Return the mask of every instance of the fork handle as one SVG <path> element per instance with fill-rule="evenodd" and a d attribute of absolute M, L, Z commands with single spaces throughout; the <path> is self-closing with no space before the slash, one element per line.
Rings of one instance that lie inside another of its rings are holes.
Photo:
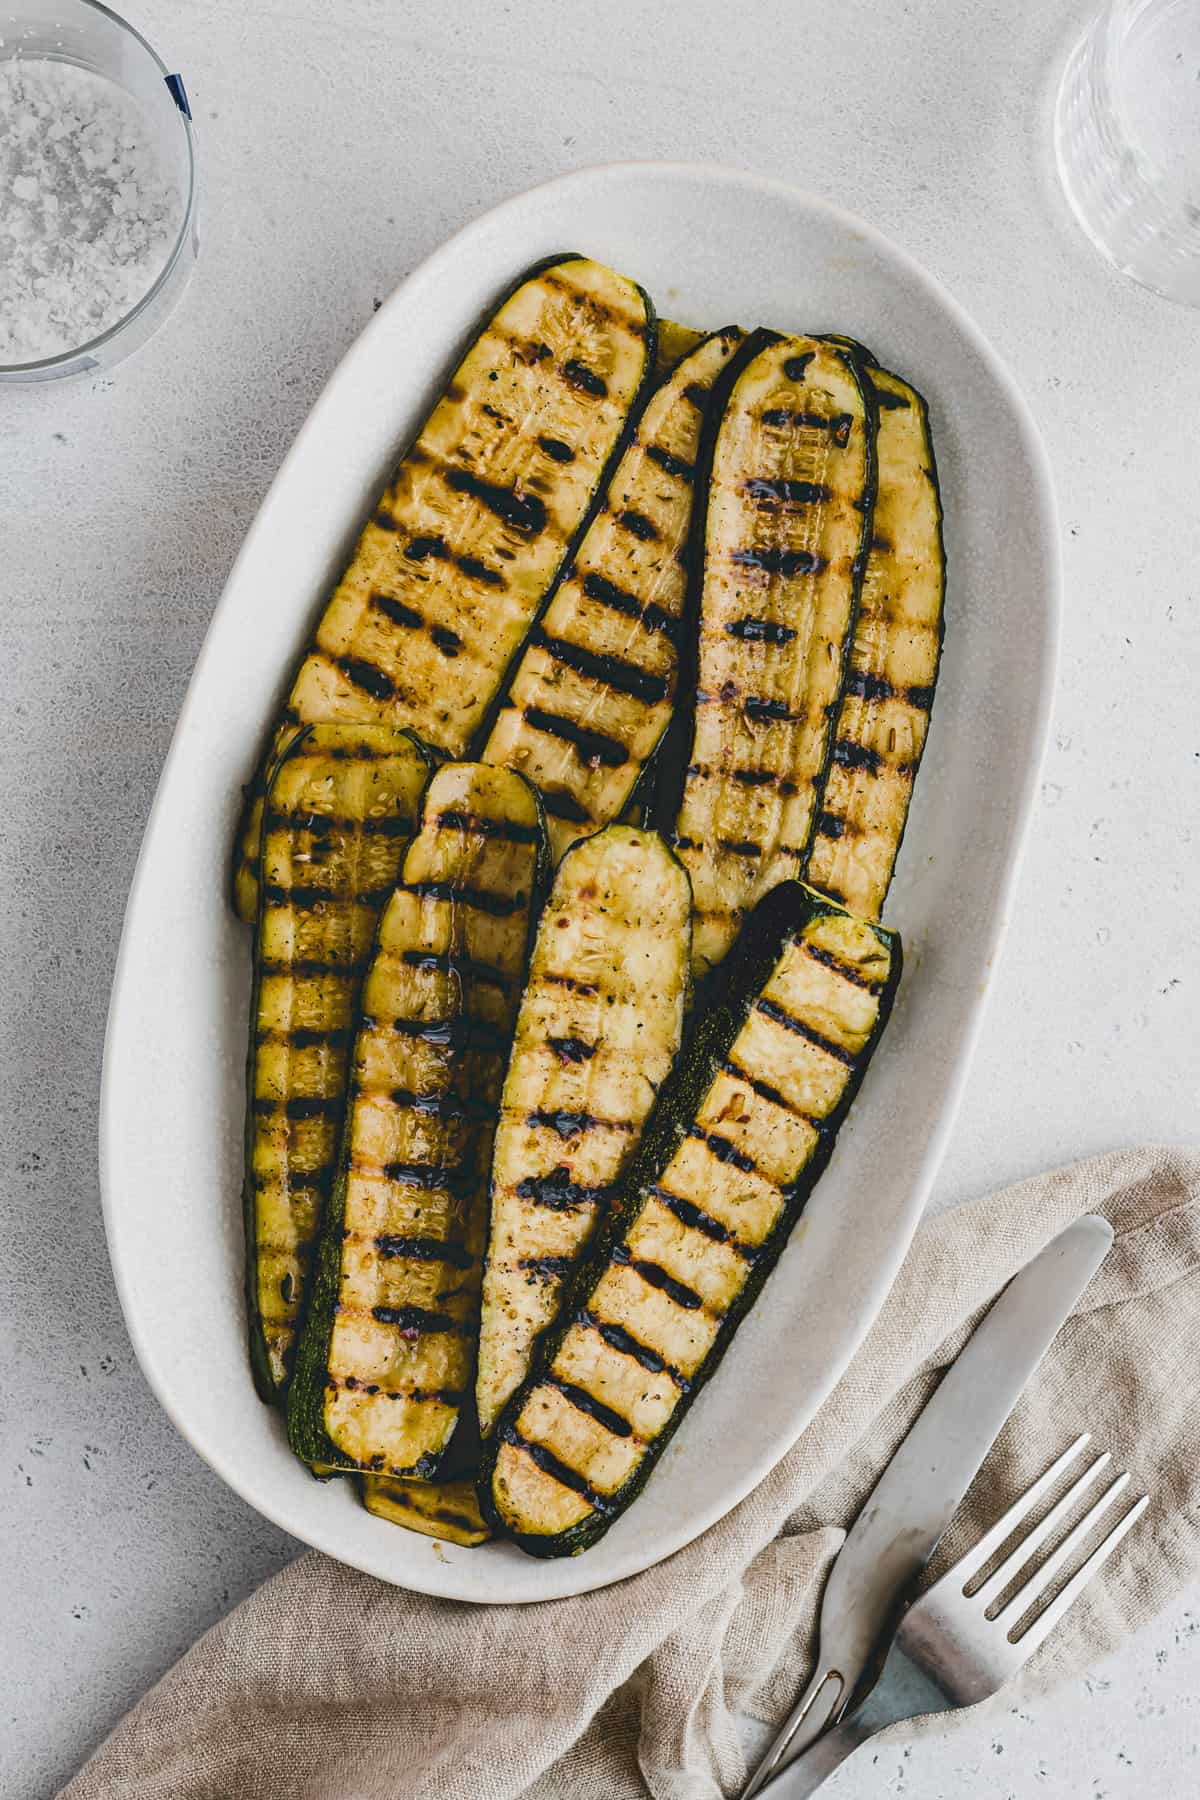
<path fill-rule="evenodd" d="M 807 1800 L 861 1744 L 893 1724 L 932 1712 L 952 1710 L 953 1703 L 931 1682 L 922 1680 L 920 1696 L 914 1695 L 911 1679 L 915 1672 L 910 1665 L 905 1671 L 910 1680 L 896 1680 L 900 1655 L 894 1650 L 877 1683 L 867 1694 L 860 1707 L 822 1735 L 786 1765 L 763 1790 L 763 1800 Z"/>

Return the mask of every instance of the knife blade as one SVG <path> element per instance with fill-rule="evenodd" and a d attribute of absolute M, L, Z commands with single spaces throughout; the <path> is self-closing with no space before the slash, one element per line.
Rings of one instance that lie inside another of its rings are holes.
<path fill-rule="evenodd" d="M 818 1655 L 811 1681 L 745 1788 L 742 1800 L 752 1800 L 783 1766 L 841 1717 L 899 1607 L 920 1574 L 1030 1377 L 1112 1244 L 1113 1229 L 1099 1216 L 1087 1215 L 1066 1228 L 1013 1277 L 981 1321 L 894 1454 L 851 1529 L 833 1565 L 820 1606 Z"/>

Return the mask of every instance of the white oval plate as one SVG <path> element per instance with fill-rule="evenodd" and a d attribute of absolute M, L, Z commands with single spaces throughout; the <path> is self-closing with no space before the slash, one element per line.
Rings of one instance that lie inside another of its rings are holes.
<path fill-rule="evenodd" d="M 633 1574 L 686 1544 L 740 1500 L 790 1446 L 835 1383 L 880 1306 L 922 1211 L 955 1114 L 1005 925 L 1046 734 L 1053 683 L 1059 588 L 1056 515 L 1045 455 L 1016 386 L 962 311 L 933 280 L 871 228 L 821 201 L 769 180 L 712 167 L 644 164 L 583 169 L 505 203 L 461 231 L 401 285 L 350 350 L 306 422 L 245 540 L 197 665 L 152 810 L 131 892 L 111 1003 L 102 1098 L 101 1167 L 107 1237 L 130 1335 L 152 1389 L 187 1440 L 256 1509 L 309 1544 L 390 1582 L 473 1602 L 531 1601 L 579 1593 Z M 727 322 L 853 333 L 929 399 L 943 486 L 950 577 L 947 644 L 930 741 L 887 918 L 903 932 L 907 965 L 895 1013 L 832 1163 L 752 1316 L 636 1505 L 582 1558 L 540 1563 L 501 1543 L 467 1551 L 411 1534 L 369 1516 L 346 1483 L 317 1485 L 289 1453 L 280 1419 L 255 1398 L 244 1350 L 240 1184 L 248 989 L 248 940 L 226 905 L 227 873 L 240 791 L 308 631 L 372 501 L 478 319 L 525 265 L 570 247 L 612 264 L 645 284 L 663 314 L 712 328 Z"/>

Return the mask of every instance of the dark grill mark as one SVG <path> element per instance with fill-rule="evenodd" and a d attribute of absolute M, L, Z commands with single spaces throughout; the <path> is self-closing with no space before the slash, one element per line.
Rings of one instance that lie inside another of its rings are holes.
<path fill-rule="evenodd" d="M 600 1495 L 585 1478 L 542 1445 L 532 1442 L 511 1426 L 505 1428 L 501 1434 L 504 1442 L 523 1451 L 541 1469 L 562 1485 L 587 1500 L 595 1511 L 605 1513 L 612 1510 L 613 1502 Z"/>
<path fill-rule="evenodd" d="M 793 427 L 828 432 L 839 447 L 845 447 L 848 442 L 853 422 L 853 415 L 843 414 L 827 417 L 810 411 L 787 408 L 774 408 L 764 411 L 761 422 L 768 427 L 783 428 Z"/>
<path fill-rule="evenodd" d="M 728 1139 L 719 1134 L 705 1132 L 703 1128 L 693 1125 L 690 1129 L 690 1135 L 704 1143 L 715 1159 L 746 1174 L 758 1174 L 759 1172 L 753 1159 L 742 1151 Z"/>
<path fill-rule="evenodd" d="M 541 532 L 546 525 L 546 509 L 543 501 L 536 495 L 523 495 L 517 489 L 504 487 L 487 481 L 465 469 L 453 468 L 445 476 L 446 483 L 453 491 L 470 496 L 513 529 L 532 536 Z"/>
<path fill-rule="evenodd" d="M 358 973 L 359 966 L 358 962 L 342 962 L 315 958 L 280 959 L 264 959 L 260 964 L 260 973 L 264 975 L 276 975 L 289 976 L 299 979 L 332 976 L 352 977 Z"/>
<path fill-rule="evenodd" d="M 574 795 L 565 790 L 551 789 L 547 788 L 542 791 L 542 798 L 544 810 L 548 815 L 571 823 L 586 824 L 591 822 L 590 814 Z"/>
<path fill-rule="evenodd" d="M 393 515 L 386 507 L 380 506 L 373 515 L 373 522 L 379 529 L 390 532 L 396 530 L 396 522 Z"/>
<path fill-rule="evenodd" d="M 908 703 L 916 709 L 927 712 L 931 710 L 934 698 L 935 688 L 931 685 L 912 684 L 906 689 L 904 696 Z"/>
<path fill-rule="evenodd" d="M 846 821 L 843 817 L 823 810 L 819 815 L 817 823 L 817 834 L 833 840 L 841 839 L 845 833 Z"/>
<path fill-rule="evenodd" d="M 749 478 L 744 484 L 744 491 L 749 499 L 764 507 L 771 508 L 788 505 L 808 505 L 826 502 L 831 498 L 831 491 L 827 485 L 804 480 L 777 478 Z"/>
<path fill-rule="evenodd" d="M 402 1019 L 378 1021 L 364 1014 L 362 1025 L 363 1030 L 384 1029 L 400 1036 L 421 1041 L 459 1053 L 470 1049 L 499 1056 L 506 1056 L 509 1046 L 507 1036 L 481 1020 L 468 1017 L 440 1020 Z"/>
<path fill-rule="evenodd" d="M 397 837 L 410 835 L 414 822 L 410 816 L 398 814 L 367 818 L 356 818 L 298 811 L 289 815 L 269 814 L 267 829 L 283 828 L 307 833 L 315 837 L 351 836 L 356 833 L 386 837 Z"/>
<path fill-rule="evenodd" d="M 348 1045 L 354 1033 L 350 1028 L 330 1028 L 295 1027 L 289 1030 L 265 1029 L 256 1031 L 255 1040 L 258 1045 L 285 1043 L 296 1049 L 314 1048 L 327 1045 L 334 1049 Z"/>
<path fill-rule="evenodd" d="M 694 468 L 692 464 L 657 445 L 650 445 L 645 448 L 645 455 L 666 473 L 671 476 L 690 483 L 694 476 Z"/>
<path fill-rule="evenodd" d="M 492 818 L 455 809 L 447 809 L 438 814 L 437 823 L 448 829 L 459 830 L 486 838 L 519 845 L 537 845 L 541 834 L 536 825 L 528 825 L 515 820 L 500 818 Z"/>
<path fill-rule="evenodd" d="M 488 403 L 483 403 L 480 409 L 484 415 L 500 425 L 506 426 L 509 422 L 503 413 Z"/>
<path fill-rule="evenodd" d="M 836 1044 L 771 1000 L 763 998 L 757 1002 L 756 1010 L 808 1042 L 821 1051 L 850 1069 L 856 1066 L 856 1054 Z"/>
<path fill-rule="evenodd" d="M 430 970 L 465 979 L 470 979 L 507 989 L 511 986 L 510 976 L 496 966 L 453 952 L 430 952 L 413 949 L 403 951 L 402 959 L 405 964 L 423 970 Z"/>
<path fill-rule="evenodd" d="M 561 1164 L 545 1175 L 524 1177 L 514 1190 L 517 1196 L 554 1211 L 571 1211 L 606 1203 L 614 1190 L 606 1186 L 590 1186 L 574 1182 L 568 1165 Z"/>
<path fill-rule="evenodd" d="M 304 1120 L 318 1118 L 333 1118 L 339 1116 L 344 1103 L 341 1098 L 336 1096 L 328 1097 L 293 1096 L 286 1101 L 283 1112 L 288 1120 Z"/>
<path fill-rule="evenodd" d="M 653 522 L 637 509 L 624 509 L 613 514 L 615 522 L 642 542 L 655 540 L 659 534 Z"/>
<path fill-rule="evenodd" d="M 820 571 L 826 561 L 815 551 L 768 547 L 739 549 L 732 552 L 731 561 L 738 567 L 788 577 Z"/>
<path fill-rule="evenodd" d="M 674 834 L 672 840 L 672 847 L 679 850 L 691 851 L 697 848 L 697 841 L 690 837 L 680 834 Z"/>
<path fill-rule="evenodd" d="M 619 1353 L 629 1357 L 649 1372 L 666 1374 L 683 1395 L 690 1391 L 690 1381 L 658 1352 L 643 1344 L 622 1326 L 603 1321 L 585 1308 L 576 1314 L 574 1323 L 583 1328 L 594 1328 L 604 1342 Z"/>
<path fill-rule="evenodd" d="M 533 728 L 572 744 L 581 761 L 590 765 L 616 768 L 624 765 L 629 759 L 627 748 L 612 738 L 579 725 L 575 720 L 534 707 L 526 707 L 523 716 Z"/>
<path fill-rule="evenodd" d="M 751 642 L 762 642 L 775 645 L 784 645 L 797 636 L 796 629 L 776 621 L 744 618 L 727 623 L 724 629 L 728 635 L 742 641 Z"/>
<path fill-rule="evenodd" d="M 527 1122 L 530 1126 L 551 1128 L 564 1140 L 580 1135 L 585 1131 L 608 1123 L 584 1111 L 537 1109 L 527 1114 Z"/>
<path fill-rule="evenodd" d="M 598 990 L 595 983 L 583 981 L 575 977 L 564 974 L 546 974 L 540 978 L 547 983 L 552 983 L 584 996 L 594 996 Z"/>
<path fill-rule="evenodd" d="M 629 1267 L 646 1283 L 661 1292 L 684 1310 L 703 1310 L 704 1303 L 699 1295 L 692 1289 L 672 1276 L 657 1264 L 633 1256 L 624 1243 L 615 1245 L 610 1253 L 610 1260 L 616 1264 Z"/>
<path fill-rule="evenodd" d="M 863 971 L 839 958 L 824 947 L 806 939 L 800 941 L 802 948 L 811 959 L 828 968 L 849 983 L 874 995 L 882 992 L 885 983 L 863 973 Z"/>
<path fill-rule="evenodd" d="M 389 1388 L 374 1382 L 364 1382 L 352 1375 L 338 1377 L 331 1374 L 327 1379 L 327 1386 L 332 1390 L 342 1389 L 361 1392 L 369 1396 L 418 1403 L 460 1404 L 464 1397 L 464 1391 L 449 1388 L 431 1389 L 416 1387 Z M 407 1496 L 393 1495 L 388 1496 L 411 1510 L 418 1510 Z M 452 1517 L 456 1515 L 437 1512 L 434 1517 Z"/>
<path fill-rule="evenodd" d="M 420 612 L 389 595 L 376 591 L 371 594 L 370 605 L 396 625 L 408 629 L 421 629 L 424 625 L 424 619 Z"/>
<path fill-rule="evenodd" d="M 816 354 L 815 350 L 788 357 L 783 364 L 783 373 L 788 380 L 798 382 L 804 379 L 806 370 Z"/>
<path fill-rule="evenodd" d="M 747 718 L 769 721 L 786 721 L 792 718 L 786 701 L 767 697 L 748 696 L 744 701 L 743 709 Z"/>
<path fill-rule="evenodd" d="M 375 665 L 363 659 L 345 656 L 332 659 L 334 664 L 351 683 L 377 700 L 385 700 L 394 696 L 396 689 L 391 679 Z"/>
<path fill-rule="evenodd" d="M 563 1395 L 574 1408 L 602 1425 L 610 1434 L 623 1439 L 633 1437 L 633 1427 L 623 1416 L 578 1385 L 555 1375 L 548 1375 L 545 1379 L 547 1384 Z"/>
<path fill-rule="evenodd" d="M 397 1306 L 379 1305 L 371 1308 L 371 1316 L 380 1323 L 396 1326 L 406 1335 L 417 1336 L 425 1333 L 452 1332 L 461 1335 L 461 1328 L 450 1315 L 413 1305 L 403 1305 Z"/>
<path fill-rule="evenodd" d="M 547 1043 L 563 1063 L 579 1064 L 590 1059 L 595 1055 L 597 1046 L 577 1036 L 548 1036 Z"/>
<path fill-rule="evenodd" d="M 470 1097 L 451 1093 L 423 1094 L 404 1088 L 396 1088 L 390 1091 L 393 1104 L 442 1120 L 452 1120 L 476 1123 L 493 1123 L 498 1115 L 498 1106 Z"/>
<path fill-rule="evenodd" d="M 550 1280 L 562 1277 L 570 1271 L 574 1260 L 570 1255 L 554 1255 L 538 1256 L 534 1255 L 518 1258 L 517 1267 L 528 1274 Z"/>
<path fill-rule="evenodd" d="M 266 905 L 285 907 L 297 913 L 316 912 L 331 904 L 381 906 L 394 890 L 395 882 L 389 882 L 379 887 L 355 889 L 351 891 L 325 886 L 307 886 L 288 888 L 273 884 L 263 889 Z"/>
<path fill-rule="evenodd" d="M 794 1117 L 800 1117 L 818 1132 L 828 1129 L 826 1121 L 798 1112 L 797 1108 L 776 1087 L 749 1073 L 732 1060 L 724 1060 L 721 1065 L 722 1071 L 734 1080 L 747 1086 L 761 1099 L 784 1110 Z"/>
<path fill-rule="evenodd" d="M 425 880 L 407 885 L 410 892 L 420 897 L 449 902 L 498 917 L 511 917 L 525 907 L 526 897 L 521 893 L 510 895 L 459 885 L 452 881 Z"/>
<path fill-rule="evenodd" d="M 561 440 L 547 436 L 540 436 L 537 441 L 543 452 L 553 461 L 560 464 L 566 464 L 575 461 L 575 451 L 566 443 Z"/>
<path fill-rule="evenodd" d="M 728 1242 L 731 1235 L 727 1227 L 691 1201 L 664 1188 L 656 1186 L 651 1190 L 657 1199 L 683 1224 L 699 1231 L 715 1242 Z"/>
<path fill-rule="evenodd" d="M 447 558 L 449 554 L 445 541 L 438 535 L 417 535 L 404 548 L 403 554 L 407 560 L 418 562 L 431 558 L 442 560 Z"/>
<path fill-rule="evenodd" d="M 602 575 L 590 573 L 583 577 L 582 588 L 587 596 L 641 623 L 647 631 L 663 634 L 671 638 L 676 637 L 680 628 L 679 620 L 654 603 L 644 605 L 637 597 L 621 589 Z"/>
<path fill-rule="evenodd" d="M 736 840 L 725 838 L 718 838 L 719 848 L 730 854 L 750 858 L 759 858 L 763 851 L 760 845 L 750 840 Z"/>
<path fill-rule="evenodd" d="M 694 382 L 687 385 L 683 390 L 684 396 L 697 410 L 704 412 L 707 408 L 710 396 L 710 389 L 702 384 Z"/>
<path fill-rule="evenodd" d="M 470 1192 L 475 1184 L 478 1172 L 473 1164 L 448 1165 L 439 1163 L 393 1161 L 383 1164 L 383 1175 L 396 1184 L 432 1191 L 444 1191 L 460 1197 Z"/>
<path fill-rule="evenodd" d="M 846 678 L 846 693 L 868 701 L 888 700 L 894 697 L 896 691 L 892 683 L 883 675 L 851 669 Z"/>
<path fill-rule="evenodd" d="M 456 658 L 462 646 L 462 638 L 451 629 L 434 624 L 430 629 L 430 636 L 435 646 L 449 659 Z"/>
<path fill-rule="evenodd" d="M 495 589 L 502 589 L 507 585 L 503 573 L 491 568 L 476 557 L 469 555 L 461 555 L 456 558 L 458 568 L 463 574 Z"/>
<path fill-rule="evenodd" d="M 909 400 L 903 396 L 892 392 L 880 386 L 875 386 L 875 395 L 878 406 L 883 410 L 898 410 L 907 409 L 910 404 Z"/>
<path fill-rule="evenodd" d="M 563 365 L 563 376 L 571 386 L 596 398 L 606 397 L 609 391 L 605 380 L 577 359 L 573 357 Z"/>
<path fill-rule="evenodd" d="M 426 1262 L 439 1262 L 463 1270 L 470 1268 L 474 1260 L 464 1246 L 427 1237 L 380 1234 L 374 1241 L 379 1255 L 386 1259 L 405 1259 Z"/>
<path fill-rule="evenodd" d="M 882 759 L 880 753 L 871 747 L 840 738 L 833 746 L 832 761 L 839 766 L 849 769 L 864 770 L 872 774 L 878 774 L 882 766 Z"/>
<path fill-rule="evenodd" d="M 751 787 L 775 785 L 781 795 L 788 797 L 795 794 L 797 790 L 795 782 L 768 769 L 744 768 L 730 771 L 730 779 L 744 786 Z"/>
<path fill-rule="evenodd" d="M 551 636 L 538 626 L 531 635 L 531 640 L 556 660 L 585 677 L 648 705 L 658 704 L 666 697 L 669 686 L 667 679 L 614 656 L 599 653 Z"/>

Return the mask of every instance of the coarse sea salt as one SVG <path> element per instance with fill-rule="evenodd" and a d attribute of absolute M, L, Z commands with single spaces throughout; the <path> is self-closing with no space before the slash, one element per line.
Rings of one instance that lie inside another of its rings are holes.
<path fill-rule="evenodd" d="M 25 363 L 70 352 L 114 326 L 146 294 L 166 263 L 179 230 L 183 201 L 175 184 L 163 176 L 145 114 L 135 99 L 117 84 L 70 64 L 20 56 L 0 62 L 0 364 Z"/>

